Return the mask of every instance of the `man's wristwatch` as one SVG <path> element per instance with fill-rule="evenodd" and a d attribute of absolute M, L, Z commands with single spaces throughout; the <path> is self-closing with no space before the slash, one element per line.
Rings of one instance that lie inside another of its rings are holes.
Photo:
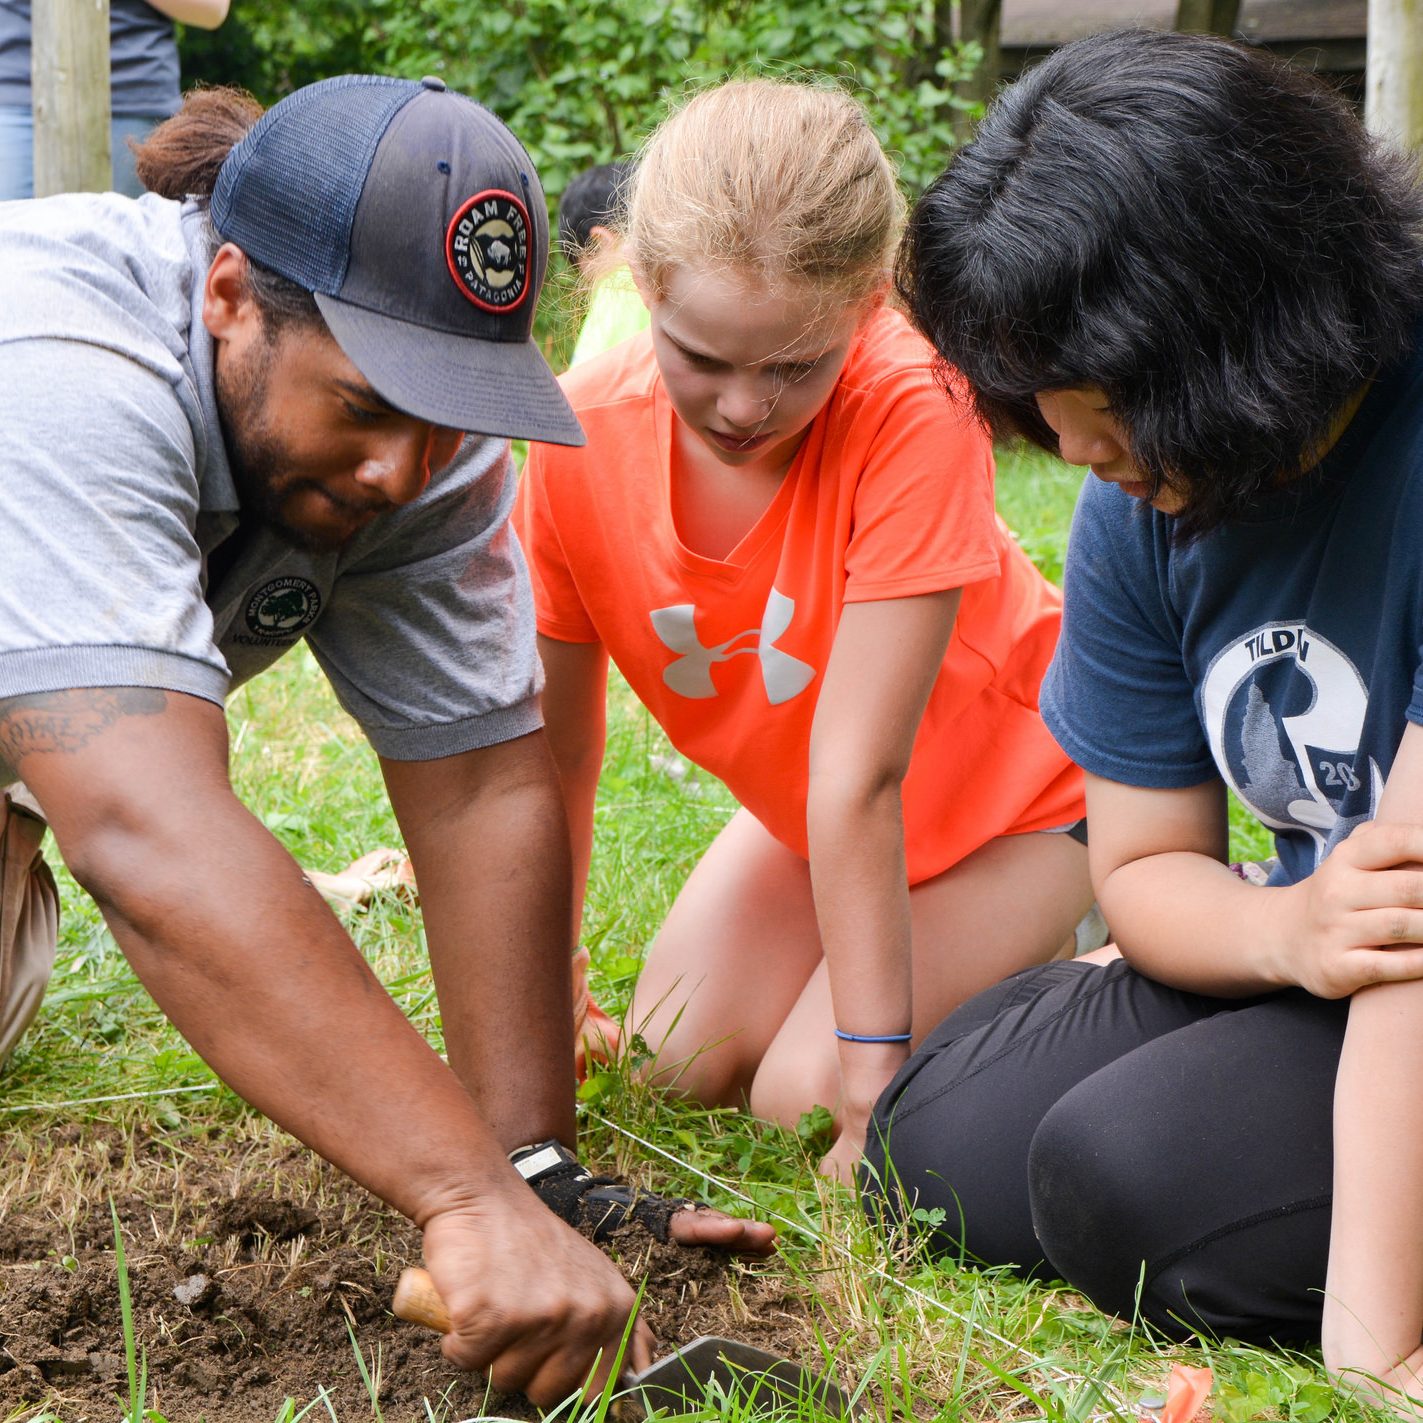
<path fill-rule="evenodd" d="M 573 1152 L 556 1139 L 550 1139 L 542 1142 L 518 1147 L 509 1153 L 509 1160 L 521 1177 L 532 1187 L 556 1172 L 567 1175 L 561 1168 L 574 1167 L 580 1179 L 591 1179 L 592 1175 L 578 1160 Z"/>

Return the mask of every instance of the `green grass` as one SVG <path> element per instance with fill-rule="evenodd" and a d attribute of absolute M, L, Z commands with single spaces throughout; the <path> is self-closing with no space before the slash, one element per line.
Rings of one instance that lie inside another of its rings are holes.
<path fill-rule="evenodd" d="M 137 1345 L 133 1322 L 131 1296 L 124 1242 L 117 1209 L 111 1195 L 109 1203 L 113 1226 L 115 1250 L 115 1269 L 121 1309 L 122 1331 L 129 1389 L 127 1406 L 124 1423 L 146 1423 L 144 1406 L 147 1393 L 147 1366 L 146 1351 Z"/>
<path fill-rule="evenodd" d="M 1058 1423 L 1135 1419 L 1142 1391 L 1159 1388 L 1174 1360 L 1209 1364 L 1216 1370 L 1215 1419 L 1362 1420 L 1375 1414 L 1333 1393 L 1315 1356 L 1269 1353 L 1226 1342 L 1185 1349 L 1161 1344 L 1130 1324 L 1108 1319 L 1059 1286 L 934 1264 L 868 1227 L 847 1194 L 813 1175 L 815 1143 L 755 1122 L 740 1112 L 703 1110 L 665 1100 L 616 1071 L 596 1075 L 583 1094 L 584 1151 L 602 1167 L 634 1170 L 642 1179 L 731 1208 L 753 1209 L 778 1220 L 788 1270 L 837 1331 L 824 1347 L 851 1388 L 872 1383 L 886 1401 L 874 1416 L 888 1420 L 1047 1420 Z M 214 1079 L 163 1018 L 131 973 L 87 898 L 61 873 L 64 920 L 60 959 L 45 1010 L 4 1074 L 0 1116 L 12 1130 L 45 1130 L 55 1119 L 122 1118 L 194 1129 L 194 1140 L 252 1130 L 251 1111 Z M 688 871 L 734 808 L 723 786 L 683 762 L 622 686 L 614 686 L 586 923 L 595 992 L 609 1008 L 625 1004 L 646 947 Z M 399 843 L 374 759 L 305 653 L 294 655 L 231 700 L 233 775 L 240 794 L 299 860 L 334 869 L 373 845 Z M 1029 552 L 1050 575 L 1059 576 L 1079 473 L 1039 455 L 1009 451 L 1000 464 L 1001 505 Z M 358 945 L 413 1020 L 438 1046 L 441 1033 L 417 915 L 391 896 L 347 920 Z M 274 1423 L 331 1416 L 329 1400 L 290 1402 Z M 380 1366 L 353 1336 L 352 1373 L 374 1373 Z M 150 1094 L 122 1104 L 73 1105 L 123 1094 Z M 141 1399 L 117 1406 L 133 1417 Z"/>
<path fill-rule="evenodd" d="M 1001 447 L 997 457 L 997 490 L 999 510 L 1032 560 L 1049 579 L 1061 585 L 1071 517 L 1085 472 L 1029 445 Z"/>

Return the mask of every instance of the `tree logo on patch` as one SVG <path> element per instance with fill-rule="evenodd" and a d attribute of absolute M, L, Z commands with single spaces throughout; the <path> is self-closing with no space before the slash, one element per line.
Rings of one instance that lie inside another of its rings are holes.
<path fill-rule="evenodd" d="M 519 308 L 529 291 L 530 243 L 531 224 L 526 207 L 512 194 L 503 190 L 486 190 L 467 200 L 456 213 L 448 226 L 445 245 L 448 268 L 461 293 L 479 308 L 498 314 Z"/>
<path fill-rule="evenodd" d="M 288 576 L 268 581 L 254 592 L 246 605 L 245 620 L 250 631 L 257 636 L 269 640 L 292 640 L 312 624 L 320 612 L 322 601 L 318 588 L 306 578 Z"/>

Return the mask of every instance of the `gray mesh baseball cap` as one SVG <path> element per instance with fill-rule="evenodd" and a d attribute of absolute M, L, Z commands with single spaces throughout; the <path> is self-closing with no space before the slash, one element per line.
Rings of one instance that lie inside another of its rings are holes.
<path fill-rule="evenodd" d="M 512 132 L 491 112 L 432 78 L 418 82 L 357 74 L 326 80 L 296 91 L 265 113 L 223 162 L 210 203 L 215 231 L 261 265 L 310 290 L 335 340 L 376 391 L 395 408 L 452 429 L 573 445 L 585 443 L 581 428 L 530 333 L 549 250 L 547 208 L 534 166 Z"/>

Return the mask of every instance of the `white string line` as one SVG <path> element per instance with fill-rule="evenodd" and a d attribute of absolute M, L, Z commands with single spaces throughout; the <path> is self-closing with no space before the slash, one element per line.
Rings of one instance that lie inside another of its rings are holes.
<path fill-rule="evenodd" d="M 221 1083 L 212 1082 L 201 1084 L 99 1096 L 54 1103 L 0 1104 L 0 1113 L 48 1112 L 61 1111 L 69 1108 L 124 1101 L 166 1097 L 187 1093 L 217 1091 Z"/>
<path fill-rule="evenodd" d="M 583 1111 L 595 1121 L 751 1206 L 760 1215 L 770 1217 L 794 1230 L 817 1245 L 839 1254 L 858 1269 L 864 1269 L 974 1331 L 986 1336 L 1015 1354 L 1028 1364 L 1043 1370 L 1060 1382 L 1078 1383 L 1097 1390 L 1129 1417 L 1135 1416 L 1133 1407 L 1114 1386 L 1073 1372 L 1039 1359 L 1023 1346 L 964 1314 L 931 1295 L 899 1279 L 873 1262 L 860 1260 L 845 1246 L 805 1223 L 797 1221 L 761 1204 L 740 1189 L 586 1107 Z"/>

